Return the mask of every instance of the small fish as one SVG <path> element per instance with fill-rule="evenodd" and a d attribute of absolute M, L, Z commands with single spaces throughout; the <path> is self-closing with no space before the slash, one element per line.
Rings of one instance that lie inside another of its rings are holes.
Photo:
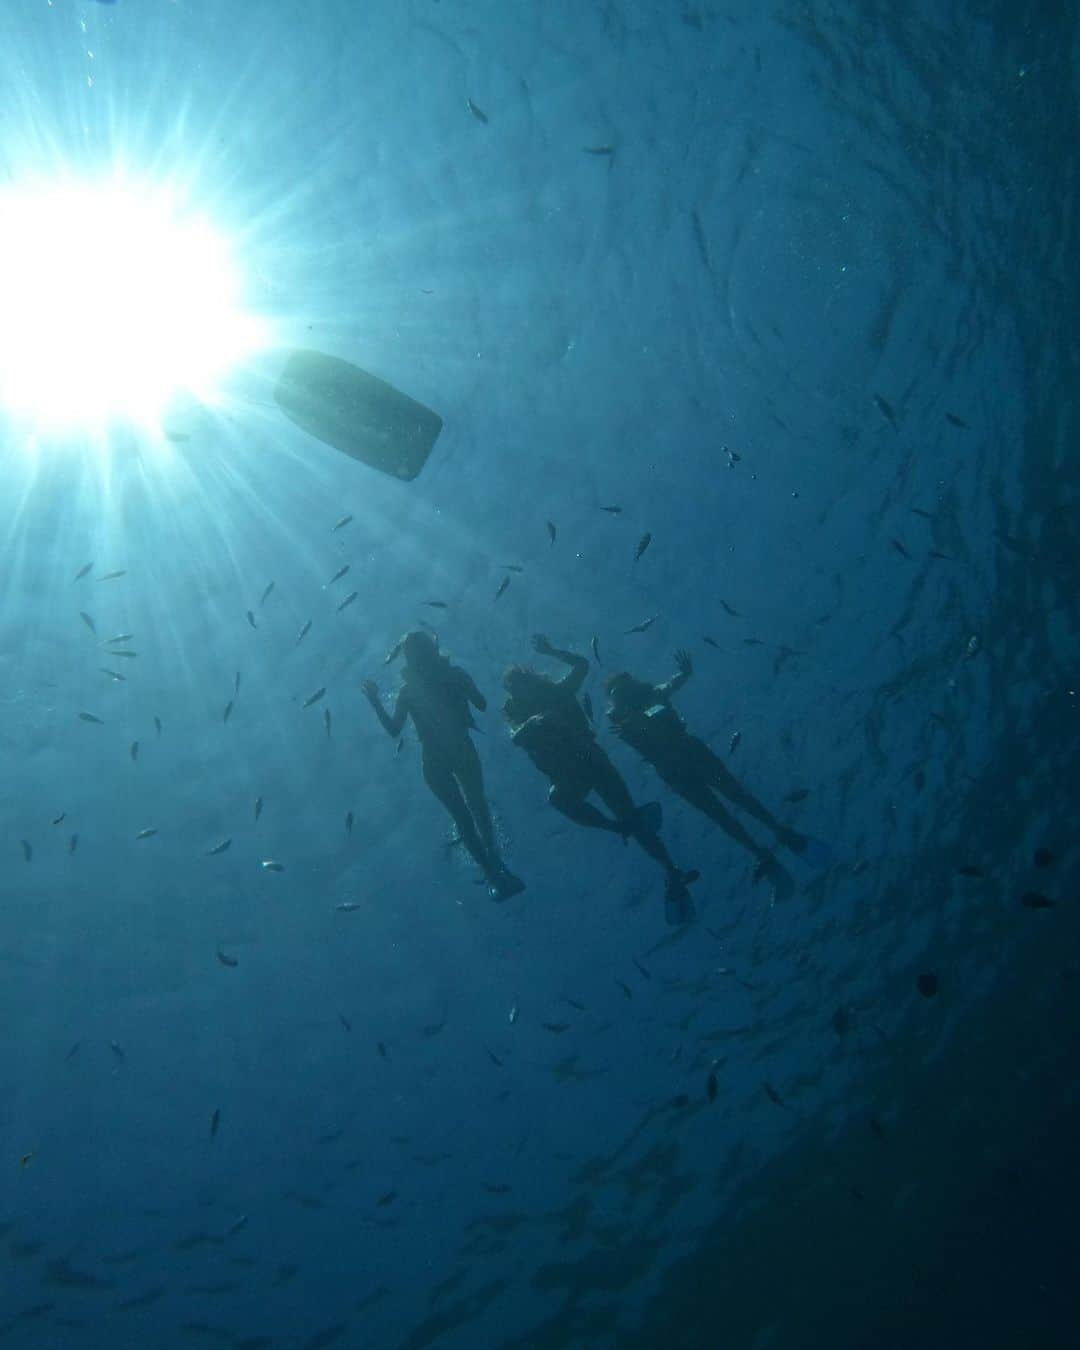
<path fill-rule="evenodd" d="M 643 633 L 654 624 L 660 615 L 655 615 L 624 631 L 627 635 L 634 634 Z"/>
<path fill-rule="evenodd" d="M 163 727 L 163 725 L 160 718 L 155 715 L 153 721 L 156 732 L 160 737 Z"/>
<path fill-rule="evenodd" d="M 355 591 L 350 592 L 337 607 L 336 612 L 341 612 L 355 601 L 358 597 L 358 592 L 354 590 Z"/>
<path fill-rule="evenodd" d="M 246 617 L 249 624 L 252 629 L 257 629 L 257 623 L 253 611 L 249 609 L 246 612 Z"/>
<path fill-rule="evenodd" d="M 224 707 L 222 719 L 223 723 L 227 723 L 230 717 L 234 707 L 234 700 L 229 700 Z"/>
<path fill-rule="evenodd" d="M 390 1190 L 379 1197 L 376 1203 L 376 1207 L 385 1207 L 391 1204 L 397 1197 L 398 1193 L 394 1190 Z"/>
<path fill-rule="evenodd" d="M 106 640 L 102 645 L 106 647 L 133 640 L 135 634 L 131 633 L 123 633 L 114 636 Z"/>
<path fill-rule="evenodd" d="M 31 1151 L 21 1156 L 19 1165 L 21 1170 L 25 1170 L 36 1155 L 34 1150 Z"/>
<path fill-rule="evenodd" d="M 584 1004 L 570 997 L 566 996 L 562 1000 L 579 1012 L 583 1012 L 586 1010 Z"/>
<path fill-rule="evenodd" d="M 264 870 L 276 872 L 284 872 L 285 869 L 284 864 L 274 860 L 263 860 L 260 865 Z"/>
<path fill-rule="evenodd" d="M 966 864 L 957 868 L 958 874 L 968 878 L 981 878 L 985 876 L 983 868 L 974 864 Z"/>
<path fill-rule="evenodd" d="M 351 835 L 354 822 L 354 816 L 351 810 L 346 813 L 345 820 L 345 829 L 347 835 Z"/>
<path fill-rule="evenodd" d="M 190 440 L 190 434 L 184 432 L 167 430 L 164 434 L 166 439 L 173 443 L 183 444 Z M 102 3 L 114 3 L 116 0 L 98 0 Z"/>
<path fill-rule="evenodd" d="M 945 415 L 946 420 L 952 425 L 962 429 L 969 429 L 969 424 L 958 416 L 946 410 Z"/>
<path fill-rule="evenodd" d="M 488 116 L 475 104 L 471 98 L 466 98 L 466 105 L 471 114 L 482 124 L 487 124 L 489 120 Z"/>
<path fill-rule="evenodd" d="M 228 850 L 232 842 L 232 837 L 224 839 L 207 851 L 207 856 L 217 856 L 222 854 Z"/>
<path fill-rule="evenodd" d="M 711 637 L 706 634 L 703 638 L 704 643 L 715 649 L 719 650 L 719 644 Z"/>
<path fill-rule="evenodd" d="M 809 795 L 809 790 L 805 789 L 796 789 L 790 793 L 784 798 L 785 802 L 792 803 L 797 803 L 806 799 Z"/>
<path fill-rule="evenodd" d="M 377 1051 L 380 1056 L 385 1059 L 387 1058 L 387 1050 L 384 1042 L 380 1041 L 377 1044 Z"/>
<path fill-rule="evenodd" d="M 137 762 L 139 753 L 139 741 L 134 739 L 129 748 L 129 755 L 132 761 L 133 762 Z"/>
<path fill-rule="evenodd" d="M 210 1120 L 210 1126 L 209 1131 L 211 1140 L 215 1137 L 218 1131 L 220 1123 L 220 1109 L 215 1109 L 212 1113 Z"/>
<path fill-rule="evenodd" d="M 91 713 L 83 711 L 78 714 L 79 719 L 92 724 L 101 725 L 105 725 L 102 719 Z"/>
<path fill-rule="evenodd" d="M 737 730 L 731 736 L 729 744 L 729 754 L 733 754 L 736 750 L 741 740 L 741 732 Z"/>
<path fill-rule="evenodd" d="M 599 640 L 597 635 L 593 635 L 591 639 L 591 648 L 595 659 L 598 665 L 602 664 L 599 647 Z"/>
<path fill-rule="evenodd" d="M 594 710 L 590 694 L 587 691 L 582 694 L 582 705 L 587 717 L 590 722 L 594 722 Z"/>
<path fill-rule="evenodd" d="M 447 603 L 440 600 L 427 600 L 422 603 L 429 607 L 443 610 L 449 609 Z"/>
<path fill-rule="evenodd" d="M 595 156 L 612 156 L 615 152 L 615 146 L 603 145 L 601 146 L 586 146 L 582 147 L 583 152 Z"/>
<path fill-rule="evenodd" d="M 1034 852 L 1032 861 L 1035 867 L 1039 868 L 1043 868 L 1054 865 L 1056 858 L 1053 852 L 1048 847 L 1039 847 Z"/>
<path fill-rule="evenodd" d="M 936 559 L 949 561 L 953 560 L 951 556 L 938 550 L 930 550 L 929 556 Z"/>
<path fill-rule="evenodd" d="M 138 654 L 135 650 L 118 649 L 110 650 L 109 654 L 113 657 L 118 657 L 128 659 L 136 659 Z"/>
<path fill-rule="evenodd" d="M 306 709 L 319 702 L 326 695 L 326 687 L 320 687 L 303 702 L 302 708 Z"/>
<path fill-rule="evenodd" d="M 911 555 L 900 540 L 893 537 L 890 539 L 891 547 L 903 557 L 910 560 Z"/>
<path fill-rule="evenodd" d="M 640 559 L 651 543 L 652 536 L 650 532 L 646 532 L 639 540 L 635 549 L 633 561 L 635 562 Z"/>
<path fill-rule="evenodd" d="M 239 670 L 235 672 L 234 679 L 234 695 L 238 695 L 240 690 L 242 674 Z"/>
<path fill-rule="evenodd" d="M 716 1101 L 718 1094 L 718 1077 L 714 1068 L 709 1074 L 706 1087 L 706 1094 L 708 1102 L 712 1103 Z"/>
<path fill-rule="evenodd" d="M 239 964 L 238 959 L 227 954 L 218 948 L 216 952 L 217 961 L 224 966 L 231 968 L 236 968 Z"/>
<path fill-rule="evenodd" d="M 1056 902 L 1045 895 L 1037 892 L 1028 891 L 1023 894 L 1020 899 L 1020 903 L 1025 907 L 1032 909 L 1047 909 L 1055 907 Z"/>
<path fill-rule="evenodd" d="M 125 1053 L 122 1046 L 113 1039 L 110 1043 L 110 1047 L 115 1057 L 122 1063 L 125 1059 Z"/>
<path fill-rule="evenodd" d="M 605 512 L 615 515 L 620 514 L 623 508 L 618 505 L 601 505 L 600 509 Z"/>
<path fill-rule="evenodd" d="M 32 845 L 25 839 L 21 839 L 20 842 L 24 858 L 24 861 L 28 863 L 32 861 L 33 853 Z"/>
<path fill-rule="evenodd" d="M 917 986 L 918 990 L 922 996 L 928 999 L 935 997 L 939 991 L 940 985 L 939 980 L 937 975 L 931 972 L 927 972 L 919 975 L 917 981 Z"/>
<path fill-rule="evenodd" d="M 784 1100 L 772 1084 L 766 1081 L 764 1084 L 764 1090 L 771 1101 L 778 1106 L 783 1108 L 787 1105 Z"/>
<path fill-rule="evenodd" d="M 633 994 L 631 989 L 624 981 L 617 977 L 615 977 L 615 982 L 628 1000 L 633 1000 Z"/>
<path fill-rule="evenodd" d="M 82 579 L 90 573 L 93 567 L 93 562 L 88 562 L 81 567 L 74 576 L 73 581 L 77 581 Z"/>
<path fill-rule="evenodd" d="M 358 911 L 361 907 L 360 902 L 348 901 L 335 904 L 335 910 L 339 912 L 348 913 Z"/>
<path fill-rule="evenodd" d="M 557 530 L 555 525 L 552 521 L 548 520 L 546 526 L 549 537 L 550 544 L 553 545 L 556 540 L 557 534 Z"/>
<path fill-rule="evenodd" d="M 524 573 L 524 567 L 517 564 L 503 564 L 505 569 L 514 573 L 519 574 Z"/>
<path fill-rule="evenodd" d="M 332 527 L 330 533 L 339 531 L 352 522 L 355 517 L 351 514 L 341 517 Z"/>
<path fill-rule="evenodd" d="M 742 615 L 721 598 L 720 603 L 725 612 L 734 617 L 742 617 Z"/>
<path fill-rule="evenodd" d="M 839 1007 L 834 1013 L 831 1020 L 831 1024 L 834 1031 L 837 1036 L 843 1038 L 851 1028 L 852 1020 L 850 1010 L 844 1007 Z"/>
<path fill-rule="evenodd" d="M 79 616 L 92 633 L 96 636 L 97 632 L 95 621 L 93 619 L 89 614 L 83 611 L 79 611 Z"/>
<path fill-rule="evenodd" d="M 57 816 L 51 819 L 51 824 L 55 826 L 63 822 L 66 817 L 66 812 L 62 812 Z"/>
<path fill-rule="evenodd" d="M 262 796 L 256 796 L 254 803 L 254 818 L 256 822 L 260 818 L 263 808 L 264 800 Z"/>
<path fill-rule="evenodd" d="M 560 1034 L 569 1029 L 570 1024 L 562 1022 L 544 1022 L 540 1025 L 545 1029 L 554 1034 Z"/>
<path fill-rule="evenodd" d="M 300 629 L 294 645 L 298 647 L 310 630 L 312 626 L 312 620 L 309 619 L 304 623 Z"/>
<path fill-rule="evenodd" d="M 646 979 L 652 979 L 651 974 L 648 970 L 636 957 L 632 957 L 633 963 L 639 972 Z"/>
<path fill-rule="evenodd" d="M 115 682 L 126 682 L 126 677 L 123 675 L 108 668 L 101 667 L 99 670 L 107 675 Z"/>
<path fill-rule="evenodd" d="M 119 569 L 108 572 L 99 579 L 102 581 L 108 581 L 117 579 L 127 574 L 127 569 Z"/>
<path fill-rule="evenodd" d="M 350 570 L 351 564 L 343 564 L 333 575 L 326 584 L 327 586 L 332 585 L 345 576 Z"/>
<path fill-rule="evenodd" d="M 352 1028 L 351 1022 L 338 1010 L 337 1014 L 339 1021 L 343 1028 L 347 1032 L 351 1032 Z"/>
<path fill-rule="evenodd" d="M 329 740 L 332 736 L 332 714 L 330 708 L 325 708 L 323 712 L 323 717 L 326 735 Z"/>
<path fill-rule="evenodd" d="M 234 1235 L 245 1227 L 248 1221 L 248 1215 L 240 1215 L 225 1231 L 224 1237 L 228 1238 Z"/>
<path fill-rule="evenodd" d="M 69 839 L 68 850 L 69 854 L 73 854 L 77 850 L 79 838 L 78 833 L 73 833 Z"/>
<path fill-rule="evenodd" d="M 158 832 L 158 828 L 145 828 L 136 833 L 135 840 L 140 841 L 155 836 Z"/>
<path fill-rule="evenodd" d="M 500 1195 L 510 1193 L 511 1187 L 506 1184 L 484 1184 L 484 1190 L 491 1194 Z"/>
<path fill-rule="evenodd" d="M 898 423 L 895 411 L 891 405 L 880 395 L 876 393 L 873 396 L 874 403 L 878 410 L 894 431 L 898 431 Z"/>
<path fill-rule="evenodd" d="M 506 575 L 501 582 L 495 593 L 494 599 L 497 601 L 506 591 L 510 583 L 511 577 Z"/>
<path fill-rule="evenodd" d="M 272 579 L 264 589 L 260 598 L 260 606 L 264 605 L 267 600 L 275 588 L 275 583 Z"/>
<path fill-rule="evenodd" d="M 508 1020 L 511 1025 L 515 1024 L 519 1015 L 519 1009 L 517 1004 L 511 1006 L 508 1016 Z"/>
<path fill-rule="evenodd" d="M 73 1044 L 65 1056 L 65 1062 L 70 1062 L 78 1053 L 81 1046 L 81 1040 L 74 1042 Z"/>

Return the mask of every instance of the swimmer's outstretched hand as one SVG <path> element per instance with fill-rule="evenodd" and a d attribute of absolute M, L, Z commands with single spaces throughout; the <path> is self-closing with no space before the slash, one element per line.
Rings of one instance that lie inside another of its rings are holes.
<path fill-rule="evenodd" d="M 693 667 L 692 660 L 688 651 L 683 648 L 675 652 L 675 662 L 678 672 L 685 677 L 689 677 L 693 671 Z"/>
<path fill-rule="evenodd" d="M 531 640 L 531 644 L 534 650 L 543 655 L 550 655 L 554 654 L 554 649 L 550 641 L 546 635 L 540 634 L 535 634 Z"/>

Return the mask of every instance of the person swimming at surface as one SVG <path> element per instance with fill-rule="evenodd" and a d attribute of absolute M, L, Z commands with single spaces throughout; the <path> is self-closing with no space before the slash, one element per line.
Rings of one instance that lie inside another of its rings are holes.
<path fill-rule="evenodd" d="M 469 734 L 475 727 L 469 705 L 483 712 L 488 704 L 471 677 L 440 652 L 436 638 L 420 631 L 410 632 L 398 643 L 388 660 L 400 653 L 404 658 L 403 679 L 392 715 L 385 711 L 375 682 L 366 680 L 361 687 L 384 729 L 395 739 L 401 734 L 407 718 L 411 718 L 421 746 L 424 781 L 455 822 L 462 842 L 483 872 L 493 898 L 502 901 L 522 892 L 526 884 L 508 870 L 499 853 L 493 823 L 485 794 L 481 762 Z"/>
<path fill-rule="evenodd" d="M 662 684 L 651 684 L 622 671 L 606 679 L 608 723 L 615 734 L 654 767 L 666 785 L 707 816 L 756 858 L 759 875 L 769 875 L 781 891 L 793 890 L 792 880 L 769 849 L 762 848 L 721 802 L 721 796 L 767 826 L 782 845 L 800 856 L 807 850 L 808 838 L 783 824 L 735 778 L 726 765 L 704 741 L 690 733 L 671 700 L 693 674 L 692 659 L 684 649 L 675 655 L 676 673 Z"/>
<path fill-rule="evenodd" d="M 545 635 L 534 635 L 531 646 L 540 654 L 560 660 L 570 668 L 558 682 L 528 667 L 514 666 L 507 670 L 502 681 L 508 696 L 504 710 L 514 744 L 526 752 L 537 768 L 550 780 L 549 803 L 577 824 L 631 838 L 664 869 L 666 876 L 666 910 L 669 922 L 684 922 L 694 914 L 686 883 L 696 878 L 697 872 L 683 872 L 676 866 L 659 836 L 660 810 L 657 803 L 636 807 L 623 777 L 598 742 L 577 697 L 589 668 L 583 656 L 554 647 Z M 610 817 L 586 799 L 594 792 L 612 813 Z"/>

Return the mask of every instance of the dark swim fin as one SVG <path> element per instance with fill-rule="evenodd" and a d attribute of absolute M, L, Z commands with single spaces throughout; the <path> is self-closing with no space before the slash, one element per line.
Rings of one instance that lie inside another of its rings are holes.
<path fill-rule="evenodd" d="M 288 418 L 307 433 L 360 462 L 402 480 L 413 480 L 423 467 L 443 426 L 441 417 L 384 381 L 344 360 L 311 350 L 299 349 L 290 353 L 273 392 L 276 403 Z"/>
<path fill-rule="evenodd" d="M 489 889 L 490 897 L 497 902 L 503 902 L 523 892 L 526 888 L 524 881 L 504 868 L 499 871 Z"/>

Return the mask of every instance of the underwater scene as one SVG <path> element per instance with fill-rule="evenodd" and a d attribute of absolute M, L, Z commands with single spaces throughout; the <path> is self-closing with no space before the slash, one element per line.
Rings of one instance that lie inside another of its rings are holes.
<path fill-rule="evenodd" d="M 1074 1 L 932 0 L 7 0 L 0 10 L 0 725 L 8 773 L 0 813 L 0 1350 L 958 1350 L 1079 1345 L 1080 1057 L 1080 560 L 1078 516 L 1080 10 Z"/>

